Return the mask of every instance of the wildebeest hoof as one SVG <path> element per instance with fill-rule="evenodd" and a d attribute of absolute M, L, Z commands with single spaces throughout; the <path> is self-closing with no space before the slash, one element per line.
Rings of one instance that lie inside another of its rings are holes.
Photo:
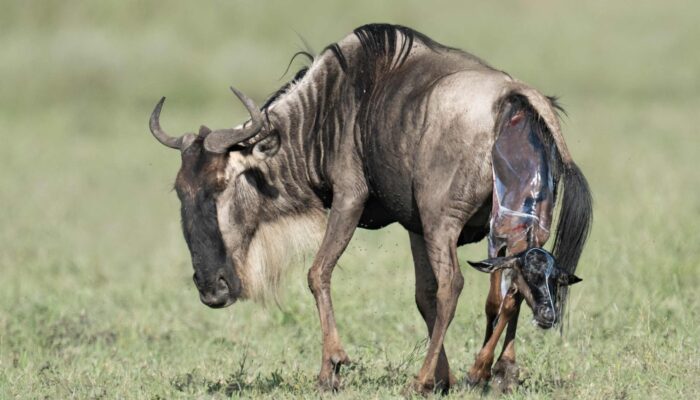
<path fill-rule="evenodd" d="M 410 397 L 415 394 L 418 394 L 422 396 L 426 396 L 434 393 L 435 389 L 435 384 L 434 379 L 430 379 L 423 381 L 417 378 L 410 383 L 403 393 L 405 397 Z"/>
<path fill-rule="evenodd" d="M 491 377 L 491 373 L 486 369 L 480 369 L 476 370 L 472 368 L 469 372 L 467 376 L 465 381 L 468 387 L 476 387 L 488 381 Z"/>
<path fill-rule="evenodd" d="M 331 363 L 331 366 L 326 368 L 324 363 L 324 368 L 319 375 L 318 380 L 319 389 L 323 391 L 332 391 L 334 392 L 340 390 L 342 386 L 342 381 L 340 377 L 340 366 L 343 363 Z"/>
<path fill-rule="evenodd" d="M 509 393 L 519 386 L 521 382 L 519 378 L 520 376 L 518 364 L 510 360 L 500 359 L 494 366 L 492 371 L 493 373 L 491 384 L 492 389 L 504 393 Z"/>
<path fill-rule="evenodd" d="M 330 391 L 334 392 L 340 390 L 341 386 L 341 381 L 339 375 L 334 373 L 331 373 L 326 375 L 320 374 L 318 378 L 318 386 L 321 391 Z"/>
<path fill-rule="evenodd" d="M 435 386 L 434 391 L 437 393 L 448 394 L 450 389 L 457 384 L 457 380 L 455 376 L 450 372 L 449 373 L 447 378 L 441 378 L 436 374 L 435 381 Z"/>
<path fill-rule="evenodd" d="M 321 390 L 336 391 L 341 388 L 340 370 L 342 365 L 349 365 L 351 362 L 347 354 L 344 350 L 341 349 L 333 351 L 326 361 L 325 360 L 318 378 L 319 387 Z"/>
<path fill-rule="evenodd" d="M 344 350 L 340 349 L 341 350 L 334 351 L 329 358 L 330 362 L 334 369 L 339 369 L 341 365 L 350 365 L 351 361 L 347 354 Z"/>

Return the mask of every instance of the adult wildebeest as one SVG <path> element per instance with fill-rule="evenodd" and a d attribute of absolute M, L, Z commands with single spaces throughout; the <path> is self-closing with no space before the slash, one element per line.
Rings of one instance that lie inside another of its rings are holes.
<path fill-rule="evenodd" d="M 473 384 L 490 378 L 494 346 L 507 324 L 506 345 L 496 369 L 512 375 L 515 363 L 513 340 L 521 298 L 528 301 L 540 326 L 548 327 L 556 322 L 565 285 L 577 281 L 573 274 L 590 222 L 590 199 L 585 180 L 572 160 L 563 139 L 552 100 L 470 54 L 438 44 L 422 34 L 401 26 L 374 24 L 361 27 L 341 41 L 329 47 L 259 109 L 242 93 L 232 89 L 249 111 L 251 119 L 234 128 L 215 130 L 201 127 L 199 133 L 172 137 L 163 132 L 158 121 L 164 99 L 157 104 L 150 121 L 151 132 L 163 144 L 181 151 L 182 163 L 175 185 L 180 202 L 183 229 L 195 271 L 194 278 L 202 303 L 215 308 L 228 306 L 240 298 L 257 298 L 278 281 L 280 266 L 291 257 L 287 252 L 323 236 L 307 278 L 318 308 L 324 338 L 319 382 L 325 387 L 338 387 L 340 366 L 349 361 L 336 328 L 330 292 L 331 272 L 357 227 L 377 229 L 397 221 L 408 230 L 415 264 L 417 306 L 427 325 L 431 342 L 414 386 L 421 393 L 454 383 L 442 344 L 464 283 L 455 247 L 490 236 L 490 259 L 473 265 L 493 274 L 487 305 L 487 339 L 467 379 Z M 563 179 L 564 193 L 554 252 L 559 263 L 540 247 L 548 239 L 556 188 Z"/>

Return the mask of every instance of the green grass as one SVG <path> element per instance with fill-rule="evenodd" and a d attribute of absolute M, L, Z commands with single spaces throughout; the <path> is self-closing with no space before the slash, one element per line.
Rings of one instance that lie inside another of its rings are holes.
<path fill-rule="evenodd" d="M 700 107 L 700 53 L 697 49 L 699 5 L 692 2 L 591 2 L 507 1 L 490 4 L 358 1 L 344 4 L 267 1 L 152 2 L 134 1 L 68 2 L 2 1 L 0 5 L 0 285 L 0 398 L 226 398 L 230 397 L 317 398 L 315 379 L 320 360 L 320 331 L 304 268 L 291 270 L 278 305 L 237 304 L 225 310 L 211 310 L 201 305 L 191 278 L 189 257 L 179 229 L 178 202 L 170 188 L 179 164 L 178 154 L 154 142 L 146 128 L 152 106 L 162 94 L 169 98 L 162 117 L 165 128 L 175 132 L 193 131 L 202 123 L 218 128 L 242 121 L 245 113 L 226 88 L 232 83 L 259 100 L 277 88 L 289 57 L 303 46 L 298 31 L 318 50 L 366 22 L 387 21 L 411 26 L 447 44 L 470 50 L 547 93 L 561 95 L 569 114 L 564 123 L 568 144 L 591 183 L 595 198 L 595 226 L 579 270 L 584 281 L 572 291 L 569 329 L 565 338 L 529 325 L 529 309 L 522 315 L 517 344 L 526 383 L 510 398 L 700 398 L 700 299 L 697 293 L 700 282 L 700 190 L 698 118 Z M 425 351 L 425 329 L 413 301 L 413 274 L 406 232 L 395 226 L 379 232 L 358 231 L 334 276 L 334 297 L 340 332 L 355 366 L 346 371 L 346 389 L 333 398 L 396 398 L 419 367 Z M 466 285 L 445 345 L 458 378 L 464 378 L 482 339 L 487 276 L 465 268 Z M 459 250 L 461 260 L 481 258 L 486 252 L 482 244 Z M 493 396 L 460 386 L 453 393 L 454 398 Z"/>

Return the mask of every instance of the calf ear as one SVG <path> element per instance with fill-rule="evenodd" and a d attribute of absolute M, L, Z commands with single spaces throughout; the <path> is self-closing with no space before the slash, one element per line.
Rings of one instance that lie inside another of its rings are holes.
<path fill-rule="evenodd" d="M 280 147 L 280 138 L 279 133 L 275 131 L 270 134 L 262 140 L 260 142 L 256 143 L 253 149 L 253 156 L 257 159 L 262 161 L 267 158 L 274 156 L 278 151 Z"/>
<path fill-rule="evenodd" d="M 500 257 L 492 258 L 477 262 L 467 261 L 472 267 L 479 271 L 487 273 L 491 273 L 498 270 L 508 268 L 513 268 L 517 262 L 517 258 L 512 256 L 507 257 Z"/>
<path fill-rule="evenodd" d="M 573 274 L 564 274 L 560 277 L 559 282 L 561 285 L 568 286 L 575 284 L 582 281 L 582 279 Z"/>

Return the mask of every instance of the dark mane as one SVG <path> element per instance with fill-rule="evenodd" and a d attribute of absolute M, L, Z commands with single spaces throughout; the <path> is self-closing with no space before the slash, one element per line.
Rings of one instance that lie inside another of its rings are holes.
<path fill-rule="evenodd" d="M 358 58 L 357 65 L 350 66 L 346 56 L 338 44 L 334 43 L 326 47 L 323 51 L 331 51 L 338 62 L 342 71 L 348 73 L 352 66 L 362 73 L 355 85 L 356 96 L 359 99 L 373 87 L 378 72 L 395 69 L 401 67 L 408 57 L 415 41 L 417 40 L 430 49 L 436 51 L 442 50 L 457 51 L 462 50 L 442 45 L 423 34 L 405 26 L 380 23 L 363 25 L 352 32 L 359 39 L 363 56 Z M 283 95 L 293 85 L 301 80 L 308 71 L 309 67 L 305 66 L 298 71 L 292 79 L 269 96 L 260 109 L 265 110 Z M 304 56 L 313 62 L 314 56 L 306 51 L 299 51 L 293 55 L 284 74 L 288 73 L 289 67 L 297 56 Z M 398 47 L 400 35 L 404 39 Z"/>
<path fill-rule="evenodd" d="M 338 44 L 332 44 L 323 50 L 330 50 L 336 58 L 343 72 L 356 74 L 355 78 L 355 93 L 357 99 L 361 99 L 371 92 L 380 74 L 384 72 L 400 68 L 408 58 L 415 41 L 418 41 L 433 51 L 448 50 L 457 50 L 440 44 L 427 36 L 410 28 L 399 25 L 385 24 L 369 24 L 356 28 L 353 32 L 360 42 L 361 57 L 353 57 L 353 65 L 349 65 L 347 58 Z"/>
<path fill-rule="evenodd" d="M 298 70 L 295 74 L 293 78 L 269 96 L 260 109 L 265 110 L 282 95 L 294 84 L 300 81 L 305 76 L 308 71 L 309 67 L 305 66 Z M 301 55 L 306 57 L 312 63 L 315 57 L 307 51 L 299 51 L 292 56 L 286 70 L 283 74 L 283 77 L 288 72 L 291 65 L 294 61 L 296 57 Z"/>
<path fill-rule="evenodd" d="M 355 36 L 359 39 L 364 55 L 363 63 L 372 64 L 383 64 L 396 58 L 395 63 L 387 66 L 391 68 L 398 68 L 404 63 L 408 56 L 416 39 L 432 50 L 446 49 L 444 50 L 456 50 L 436 42 L 427 36 L 410 28 L 404 26 L 381 23 L 369 24 L 356 28 L 353 32 Z M 343 71 L 347 71 L 348 67 L 347 59 L 338 45 L 334 43 L 328 46 L 325 50 L 329 50 L 333 52 L 339 63 Z M 401 43 L 401 47 L 397 49 L 397 42 L 400 34 L 405 40 Z"/>

